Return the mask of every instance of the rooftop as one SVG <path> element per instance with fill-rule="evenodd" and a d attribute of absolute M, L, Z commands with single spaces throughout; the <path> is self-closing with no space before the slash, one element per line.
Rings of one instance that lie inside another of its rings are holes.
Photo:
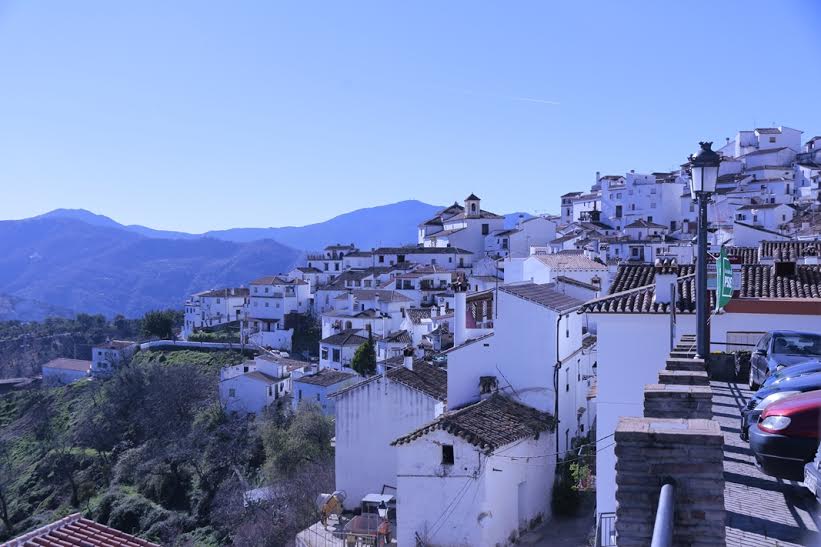
<path fill-rule="evenodd" d="M 265 276 L 254 280 L 249 283 L 252 285 L 303 285 L 307 283 L 299 279 L 289 280 L 279 276 Z"/>
<path fill-rule="evenodd" d="M 562 312 L 574 309 L 584 304 L 584 301 L 567 295 L 555 290 L 556 284 L 545 284 L 525 283 L 523 284 L 505 285 L 499 288 L 500 291 L 537 304 L 557 312 Z"/>
<path fill-rule="evenodd" d="M 564 269 L 605 270 L 607 269 L 606 265 L 595 261 L 581 254 L 571 253 L 552 253 L 554 254 L 533 255 L 538 261 L 551 268 L 559 270 Z"/>
<path fill-rule="evenodd" d="M 90 371 L 92 363 L 91 361 L 66 358 L 56 358 L 42 365 L 43 368 L 49 368 L 65 370 L 79 371 L 86 372 Z"/>
<path fill-rule="evenodd" d="M 307 384 L 327 387 L 352 379 L 356 376 L 355 374 L 329 369 L 324 369 L 316 373 L 293 379 L 293 382 L 297 382 Z"/>
<path fill-rule="evenodd" d="M 133 536 L 83 517 L 81 513 L 75 513 L 50 524 L 34 530 L 3 544 L 8 547 L 69 547 L 73 546 L 84 547 L 96 546 L 101 547 L 160 547 L 159 545 Z"/>
<path fill-rule="evenodd" d="M 501 395 L 496 394 L 488 398 L 454 411 L 446 412 L 432 422 L 416 430 L 393 441 L 392 445 L 400 445 L 409 443 L 433 431 L 442 430 L 462 438 L 469 443 L 488 453 L 519 440 L 536 436 L 540 433 L 555 428 L 555 422 L 550 414 L 538 411 Z"/>
<path fill-rule="evenodd" d="M 360 329 L 347 329 L 329 336 L 321 340 L 320 343 L 337 346 L 342 346 L 353 345 L 358 346 L 367 341 L 367 338 L 359 334 Z"/>
<path fill-rule="evenodd" d="M 392 290 L 366 289 L 354 289 L 353 292 L 354 298 L 358 300 L 373 300 L 378 297 L 380 301 L 389 302 L 409 302 L 413 300 L 398 291 Z M 349 295 L 346 292 L 335 297 L 335 300 L 343 300 L 347 299 Z"/>
<path fill-rule="evenodd" d="M 211 297 L 225 298 L 230 297 L 241 297 L 248 296 L 250 292 L 248 288 L 240 287 L 242 288 L 230 288 L 214 289 L 194 294 L 197 296 L 206 298 Z"/>
<path fill-rule="evenodd" d="M 447 374 L 446 370 L 436 367 L 418 359 L 414 359 L 413 371 L 401 365 L 403 357 L 396 359 L 397 366 L 388 370 L 384 375 L 376 375 L 337 391 L 332 396 L 339 396 L 384 378 L 424 393 L 440 401 L 445 401 L 447 396 Z"/>
<path fill-rule="evenodd" d="M 136 342 L 132 341 L 115 340 L 111 340 L 99 345 L 94 345 L 93 348 L 109 349 L 113 349 L 118 350 L 127 348 L 136 344 Z"/>

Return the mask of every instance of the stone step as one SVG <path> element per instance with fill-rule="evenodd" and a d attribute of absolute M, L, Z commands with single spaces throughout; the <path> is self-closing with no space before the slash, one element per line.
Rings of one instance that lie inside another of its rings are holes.
<path fill-rule="evenodd" d="M 658 373 L 659 384 L 694 385 L 709 385 L 709 377 L 706 371 L 672 370 L 663 370 Z"/>
<path fill-rule="evenodd" d="M 666 369 L 669 371 L 689 371 L 706 372 L 705 362 L 701 359 L 685 358 L 677 358 L 671 357 L 666 360 Z"/>
<path fill-rule="evenodd" d="M 693 350 L 692 352 L 688 351 L 675 351 L 675 350 L 670 352 L 670 358 L 688 358 L 690 359 L 695 358 L 696 353 Z"/>

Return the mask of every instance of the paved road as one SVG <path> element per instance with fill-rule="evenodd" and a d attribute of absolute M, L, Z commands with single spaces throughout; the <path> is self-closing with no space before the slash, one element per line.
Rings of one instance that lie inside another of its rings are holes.
<path fill-rule="evenodd" d="M 727 513 L 727 547 L 792 546 L 821 546 L 819 507 L 806 489 L 799 483 L 772 478 L 757 469 L 747 443 L 739 438 L 739 409 L 745 404 L 751 393 L 745 386 L 723 382 L 712 382 L 714 419 L 719 422 L 725 436 L 724 454 L 725 502 Z"/>

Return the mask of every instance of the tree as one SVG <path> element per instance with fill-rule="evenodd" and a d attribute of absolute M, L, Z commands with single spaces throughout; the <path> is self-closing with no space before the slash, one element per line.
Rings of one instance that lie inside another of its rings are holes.
<path fill-rule="evenodd" d="M 144 335 L 149 337 L 154 336 L 163 339 L 172 339 L 177 320 L 176 313 L 172 310 L 154 310 L 146 313 L 143 318 L 141 324 L 141 330 Z"/>
<path fill-rule="evenodd" d="M 376 371 L 376 355 L 373 337 L 369 330 L 368 340 L 358 347 L 353 358 L 351 366 L 356 372 L 363 376 L 372 376 Z"/>

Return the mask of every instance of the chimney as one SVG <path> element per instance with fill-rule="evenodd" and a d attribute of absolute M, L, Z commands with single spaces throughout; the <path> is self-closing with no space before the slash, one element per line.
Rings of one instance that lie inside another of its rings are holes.
<path fill-rule="evenodd" d="M 600 180 L 600 172 L 598 171 L 597 170 L 595 174 L 596 178 L 596 184 L 598 184 Z"/>
<path fill-rule="evenodd" d="M 489 398 L 498 392 L 498 381 L 496 376 L 480 376 L 479 381 L 480 396 L 480 400 L 484 400 Z"/>
<path fill-rule="evenodd" d="M 654 302 L 661 304 L 669 304 L 672 302 L 673 286 L 676 283 L 678 275 L 678 265 L 676 259 L 656 259 L 654 267 L 655 271 L 655 287 Z"/>
<path fill-rule="evenodd" d="M 438 315 L 438 307 L 437 305 L 433 305 L 430 309 L 431 313 L 431 318 L 433 319 L 437 317 Z"/>
<path fill-rule="evenodd" d="M 355 302 L 353 291 L 351 290 L 348 294 L 348 310 L 351 314 L 354 312 L 354 308 Z"/>
<path fill-rule="evenodd" d="M 467 311 L 466 300 L 466 290 L 462 290 L 457 284 L 453 287 L 455 292 L 454 297 L 455 304 L 454 315 L 454 346 L 458 346 L 464 343 L 467 339 L 466 326 L 466 315 Z"/>
<path fill-rule="evenodd" d="M 403 351 L 403 367 L 409 370 L 413 371 L 414 353 L 412 346 L 406 346 Z"/>

